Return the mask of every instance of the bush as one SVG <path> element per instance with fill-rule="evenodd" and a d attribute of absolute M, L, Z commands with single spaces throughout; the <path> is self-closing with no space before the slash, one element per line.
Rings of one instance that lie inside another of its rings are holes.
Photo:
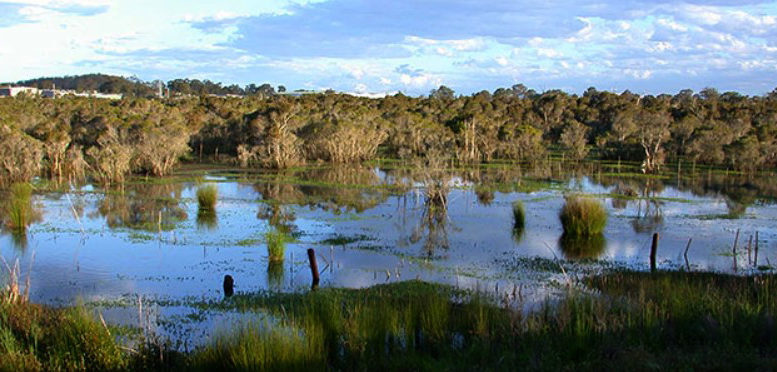
<path fill-rule="evenodd" d="M 571 237 L 584 236 L 594 236 L 602 233 L 606 225 L 607 215 L 605 208 L 599 201 L 589 198 L 585 198 L 577 196 L 566 196 L 565 203 L 560 213 L 560 219 L 564 230 L 564 234 Z"/>

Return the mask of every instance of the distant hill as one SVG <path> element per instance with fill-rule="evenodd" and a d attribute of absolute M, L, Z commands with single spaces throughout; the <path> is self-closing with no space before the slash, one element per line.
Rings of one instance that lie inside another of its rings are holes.
<path fill-rule="evenodd" d="M 101 74 L 89 74 L 85 75 L 57 77 L 46 77 L 16 82 L 15 85 L 36 87 L 40 89 L 50 89 L 55 86 L 57 89 L 74 90 L 80 92 L 85 92 L 96 91 L 101 93 L 116 94 L 122 94 L 130 96 L 149 96 L 155 94 L 156 90 L 152 83 L 147 83 L 137 79 L 129 79 L 124 77 Z"/>
<path fill-rule="evenodd" d="M 88 74 L 86 75 L 55 77 L 44 77 L 16 82 L 12 85 L 36 87 L 40 89 L 50 89 L 54 86 L 58 89 L 73 90 L 81 92 L 88 92 L 95 91 L 108 94 L 121 94 L 128 96 L 146 97 L 155 95 L 158 91 L 157 81 L 146 82 L 136 78 L 127 78 L 119 76 L 100 74 Z M 176 79 L 162 84 L 174 94 L 198 95 L 214 94 L 219 95 L 261 95 L 266 96 L 276 94 L 275 88 L 268 84 L 257 85 L 253 84 L 242 87 L 235 85 L 224 86 L 220 83 L 207 80 L 189 79 Z M 284 92 L 285 88 L 279 85 L 278 92 Z"/>

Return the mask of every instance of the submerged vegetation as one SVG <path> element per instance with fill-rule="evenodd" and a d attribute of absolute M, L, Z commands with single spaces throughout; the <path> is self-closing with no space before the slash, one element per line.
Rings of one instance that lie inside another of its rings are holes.
<path fill-rule="evenodd" d="M 602 203 L 594 199 L 572 195 L 565 198 L 565 203 L 559 215 L 565 235 L 573 237 L 592 237 L 602 234 L 606 225 L 607 219 L 607 213 Z"/>
<path fill-rule="evenodd" d="M 0 369 L 13 370 L 59 369 L 80 370 L 122 370 L 141 367 L 197 370 L 297 369 L 302 368 L 351 370 L 370 369 L 406 369 L 425 370 L 458 369 L 464 366 L 503 370 L 521 367 L 532 370 L 573 369 L 581 370 L 623 368 L 642 370 L 652 365 L 674 370 L 691 368 L 767 370 L 777 367 L 777 326 L 774 321 L 777 310 L 777 279 L 774 275 L 742 276 L 708 273 L 667 272 L 647 273 L 624 271 L 585 278 L 586 292 L 571 288 L 563 300 L 550 302 L 529 314 L 508 305 L 515 297 L 493 298 L 440 285 L 411 281 L 354 290 L 326 288 L 306 293 L 272 293 L 244 294 L 208 306 L 256 314 L 229 332 L 216 335 L 207 345 L 191 353 L 159 361 L 158 355 L 172 355 L 153 348 L 141 348 L 133 353 L 125 352 L 110 331 L 82 309 L 52 310 L 29 304 L 0 304 Z M 585 294 L 592 289 L 600 294 Z"/>

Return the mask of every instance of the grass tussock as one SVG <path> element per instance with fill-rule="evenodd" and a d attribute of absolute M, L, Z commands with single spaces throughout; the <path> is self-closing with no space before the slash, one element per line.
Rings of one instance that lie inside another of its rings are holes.
<path fill-rule="evenodd" d="M 524 204 L 521 200 L 517 200 L 512 203 L 513 221 L 513 230 L 523 230 L 525 227 L 525 208 Z"/>
<path fill-rule="evenodd" d="M 197 198 L 200 211 L 207 212 L 215 212 L 215 208 L 218 197 L 218 191 L 217 186 L 213 185 L 199 187 L 196 193 Z"/>
<path fill-rule="evenodd" d="M 269 261 L 274 262 L 280 262 L 284 260 L 285 256 L 286 243 L 290 241 L 290 237 L 286 234 L 280 231 L 276 230 L 271 230 L 265 233 L 265 239 L 267 246 L 268 253 L 268 257 Z"/>
<path fill-rule="evenodd" d="M 7 220 L 6 224 L 8 229 L 15 233 L 24 233 L 31 222 L 35 220 L 36 214 L 32 204 L 32 193 L 33 189 L 31 185 L 27 183 L 16 183 L 11 186 L 7 208 Z"/>
<path fill-rule="evenodd" d="M 567 196 L 565 199 L 565 205 L 563 206 L 559 215 L 564 230 L 564 234 L 572 237 L 591 236 L 602 234 L 606 225 L 607 219 L 607 213 L 602 203 L 594 199 L 577 196 Z"/>
<path fill-rule="evenodd" d="M 0 371 L 68 370 L 72 371 L 113 370 L 125 370 L 129 368 L 130 356 L 122 350 L 104 326 L 94 320 L 93 316 L 81 307 L 63 310 L 52 309 L 26 303 L 0 303 Z"/>

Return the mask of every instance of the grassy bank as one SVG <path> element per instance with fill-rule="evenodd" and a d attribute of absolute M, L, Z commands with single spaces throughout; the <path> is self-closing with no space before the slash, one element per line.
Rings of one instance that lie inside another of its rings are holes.
<path fill-rule="evenodd" d="M 183 357 L 169 367 L 191 370 L 299 369 L 303 368 L 357 370 L 520 369 L 684 369 L 688 368 L 765 370 L 777 368 L 777 326 L 774 319 L 777 306 L 777 276 L 743 277 L 704 273 L 660 272 L 656 273 L 618 272 L 585 279 L 586 290 L 573 290 L 567 297 L 528 314 L 494 305 L 494 301 L 445 286 L 414 281 L 383 285 L 357 290 L 328 288 L 308 293 L 287 294 L 271 293 L 240 295 L 207 307 L 258 313 L 257 320 L 244 322 L 228 333 L 215 336 L 209 345 Z M 45 321 L 10 327 L 16 307 L 0 307 L 0 358 L 6 370 L 29 366 L 56 366 L 94 367 L 77 363 L 104 363 L 93 366 L 100 369 L 125 369 L 134 366 L 136 356 L 120 353 L 102 325 L 87 319 L 79 309 L 56 312 L 61 319 L 76 316 L 73 327 L 53 327 Z M 37 329 L 38 345 L 75 345 L 70 354 L 61 352 L 64 346 L 34 346 L 29 329 Z M 95 357 L 72 360 L 81 353 Z M 82 346 L 82 340 L 103 340 Z M 51 312 L 31 305 L 34 312 Z"/>

